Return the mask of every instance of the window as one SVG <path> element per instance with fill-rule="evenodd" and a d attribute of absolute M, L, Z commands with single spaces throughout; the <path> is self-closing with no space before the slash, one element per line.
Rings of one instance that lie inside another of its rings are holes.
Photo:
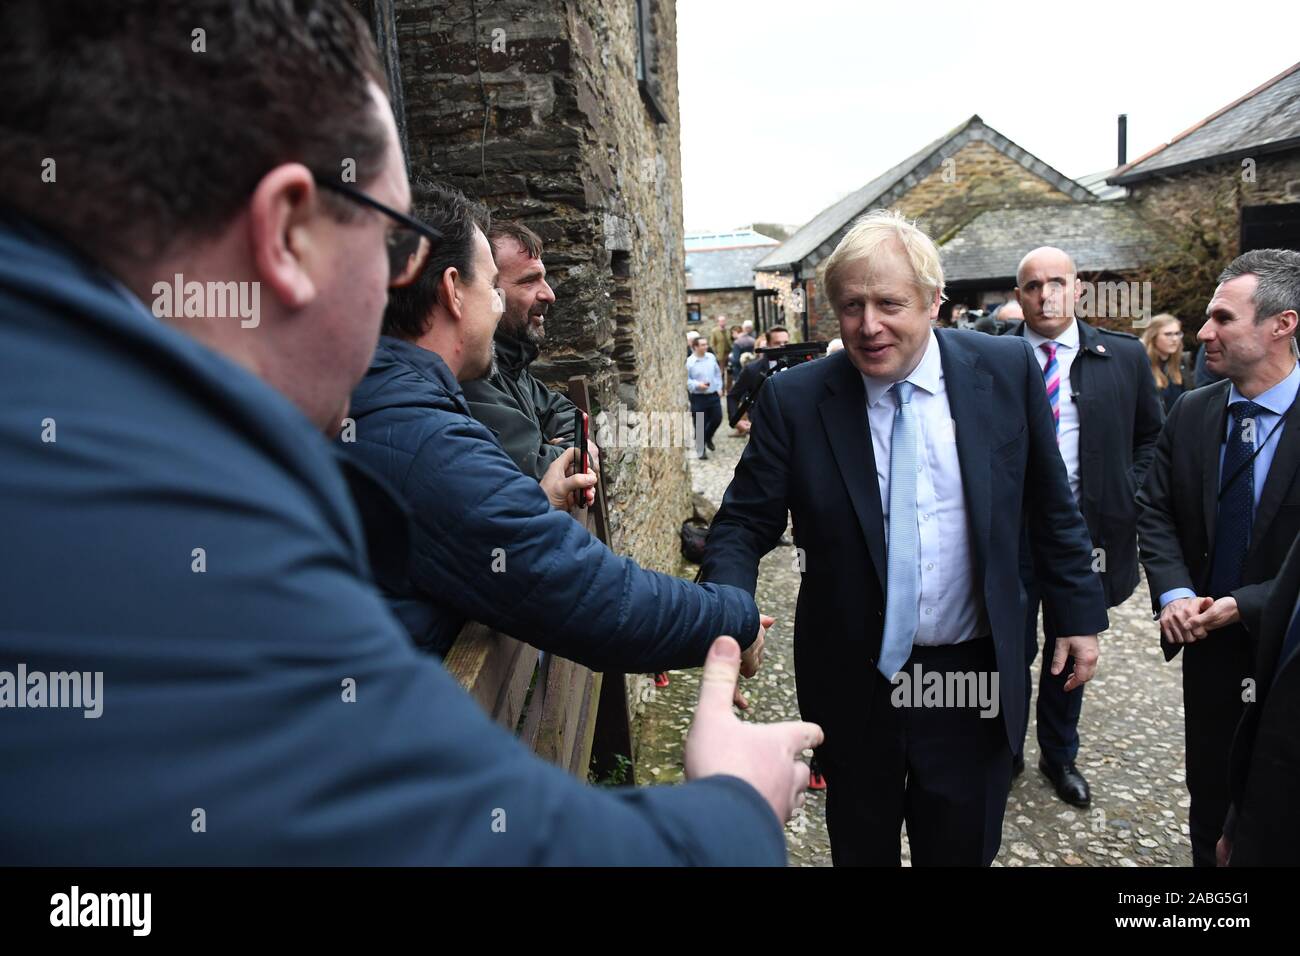
<path fill-rule="evenodd" d="M 701 307 L 699 302 L 687 302 L 687 322 L 690 324 L 698 324 L 701 320 Z"/>
<path fill-rule="evenodd" d="M 667 116 L 660 104 L 660 86 L 657 65 L 657 39 L 654 27 L 654 0 L 632 0 L 635 11 L 635 68 L 637 81 L 642 98 L 656 123 L 667 123 Z"/>

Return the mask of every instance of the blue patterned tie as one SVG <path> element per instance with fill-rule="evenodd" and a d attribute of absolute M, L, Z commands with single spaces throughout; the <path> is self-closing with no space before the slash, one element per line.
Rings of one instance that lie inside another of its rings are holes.
<path fill-rule="evenodd" d="M 918 529 L 916 499 L 916 479 L 918 462 L 916 414 L 911 402 L 914 385 L 903 380 L 892 387 L 897 404 L 891 437 L 886 612 L 878 670 L 888 680 L 892 680 L 910 656 L 918 625 Z"/>
<path fill-rule="evenodd" d="M 1235 422 L 1226 446 L 1220 474 L 1221 497 L 1218 503 L 1213 560 L 1208 594 L 1215 598 L 1226 596 L 1241 585 L 1242 570 L 1249 544 L 1254 504 L 1254 463 L 1250 460 L 1255 448 L 1258 415 L 1264 408 L 1250 401 L 1240 401 L 1228 406 Z M 1252 423 L 1248 434 L 1245 424 L 1248 420 Z M 1231 486 L 1223 485 L 1235 476 Z"/>

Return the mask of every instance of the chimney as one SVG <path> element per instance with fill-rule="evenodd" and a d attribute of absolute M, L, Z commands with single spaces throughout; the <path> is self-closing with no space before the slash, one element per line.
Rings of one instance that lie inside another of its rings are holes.
<path fill-rule="evenodd" d="M 1127 148 L 1127 114 L 1119 114 L 1118 119 L 1118 166 L 1124 166 L 1127 161 L 1126 156 Z"/>

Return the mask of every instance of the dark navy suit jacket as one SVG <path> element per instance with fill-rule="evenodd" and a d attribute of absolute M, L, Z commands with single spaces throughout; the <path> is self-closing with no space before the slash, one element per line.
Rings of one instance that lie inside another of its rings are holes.
<path fill-rule="evenodd" d="M 789 510 L 805 563 L 796 614 L 794 641 L 799 703 L 804 719 L 821 723 L 826 735 L 822 756 L 835 763 L 853 758 L 864 737 L 865 695 L 878 683 L 869 679 L 879 653 L 888 588 L 885 534 L 863 380 L 845 351 L 780 373 L 765 384 L 758 401 L 760 428 L 755 428 L 711 529 L 701 578 L 754 589 L 759 559 L 779 542 Z M 974 581 L 984 598 L 1000 674 L 1001 713 L 1013 753 L 1020 751 L 1024 714 L 1025 596 L 1018 569 L 1023 504 L 1040 570 L 1039 583 L 1059 635 L 1087 635 L 1107 628 L 1106 608 L 1084 523 L 1069 487 L 1038 365 L 1024 339 L 936 329 L 953 420 L 973 550 Z"/>

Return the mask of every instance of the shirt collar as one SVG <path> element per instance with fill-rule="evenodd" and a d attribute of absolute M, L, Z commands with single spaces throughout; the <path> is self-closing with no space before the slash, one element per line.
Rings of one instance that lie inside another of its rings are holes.
<path fill-rule="evenodd" d="M 1040 349 L 1042 345 L 1051 342 L 1066 349 L 1075 350 L 1079 349 L 1080 337 L 1079 328 L 1077 319 L 1074 319 L 1055 339 L 1049 339 L 1039 334 L 1026 324 L 1025 329 L 1025 336 L 1035 349 Z"/>
<path fill-rule="evenodd" d="M 1298 363 L 1284 379 L 1251 401 L 1276 415 L 1282 415 L 1295 400 L 1300 387 L 1300 363 Z M 1230 387 L 1227 401 L 1229 406 L 1235 402 L 1248 400 L 1238 390 L 1234 382 Z"/>
<path fill-rule="evenodd" d="M 943 377 L 941 357 L 935 333 L 930 329 L 928 342 L 925 352 L 915 369 L 903 379 L 932 395 L 936 393 Z M 896 381 L 868 376 L 864 374 L 862 376 L 867 393 L 869 407 L 874 407 L 883 399 Z"/>

